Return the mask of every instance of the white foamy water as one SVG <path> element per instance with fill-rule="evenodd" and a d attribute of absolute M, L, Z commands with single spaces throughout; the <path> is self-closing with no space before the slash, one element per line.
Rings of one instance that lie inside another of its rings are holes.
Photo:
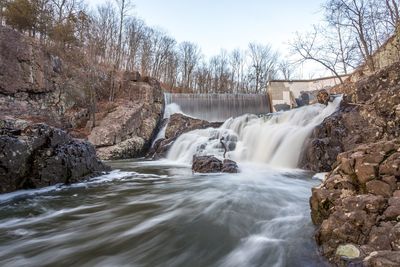
<path fill-rule="evenodd" d="M 167 157 L 170 160 L 185 163 L 190 163 L 192 159 L 193 155 L 215 155 L 222 158 L 223 150 L 219 140 L 223 137 L 225 142 L 230 148 L 227 157 L 240 162 L 252 162 L 265 163 L 275 167 L 292 168 L 297 168 L 302 148 L 307 137 L 311 134 L 312 130 L 326 118 L 338 109 L 341 98 L 337 98 L 327 106 L 317 104 L 300 108 L 285 112 L 274 114 L 267 117 L 260 117 L 253 115 L 244 115 L 237 118 L 228 119 L 221 127 L 217 129 L 211 128 L 207 129 L 197 130 L 184 134 L 178 138 L 170 150 Z"/>

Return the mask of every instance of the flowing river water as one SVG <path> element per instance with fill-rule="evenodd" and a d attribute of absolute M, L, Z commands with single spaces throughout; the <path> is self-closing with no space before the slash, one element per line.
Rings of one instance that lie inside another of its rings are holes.
<path fill-rule="evenodd" d="M 260 118 L 248 115 L 229 120 L 218 129 L 201 130 L 182 135 L 175 143 L 166 159 L 161 161 L 129 160 L 108 162 L 115 171 L 87 182 L 68 186 L 56 186 L 39 190 L 23 191 L 0 195 L 0 266 L 192 266 L 327 266 L 318 253 L 313 236 L 314 228 L 310 219 L 308 202 L 311 187 L 321 182 L 312 178 L 313 174 L 295 168 L 303 142 L 314 127 L 337 108 L 339 100 L 326 107 L 317 105 L 279 114 L 271 118 Z M 225 137 L 230 147 L 229 157 L 238 161 L 241 172 L 237 174 L 219 174 L 199 175 L 191 173 L 190 162 L 192 154 L 212 154 L 220 157 L 222 153 L 217 141 L 221 136 Z"/>

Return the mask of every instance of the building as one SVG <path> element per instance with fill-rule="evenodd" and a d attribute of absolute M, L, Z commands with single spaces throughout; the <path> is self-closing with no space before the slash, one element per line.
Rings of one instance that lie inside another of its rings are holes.
<path fill-rule="evenodd" d="M 335 76 L 331 77 L 327 77 L 315 79 L 305 80 L 272 80 L 268 82 L 267 88 L 267 92 L 269 96 L 271 104 L 272 110 L 275 111 L 287 110 L 301 105 L 308 104 L 308 102 L 313 100 L 314 96 L 313 92 L 323 89 L 327 89 L 340 83 L 340 79 Z M 344 75 L 340 77 L 344 80 L 351 75 Z"/>

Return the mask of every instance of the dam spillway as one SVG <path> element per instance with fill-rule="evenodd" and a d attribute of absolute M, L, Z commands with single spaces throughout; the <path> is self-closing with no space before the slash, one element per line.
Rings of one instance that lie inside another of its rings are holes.
<path fill-rule="evenodd" d="M 265 94 L 189 94 L 165 93 L 165 101 L 166 105 L 173 103 L 177 104 L 183 113 L 193 117 L 210 121 L 224 121 L 232 117 L 237 117 L 246 114 L 253 114 L 257 115 L 270 113 L 270 106 L 268 96 Z"/>

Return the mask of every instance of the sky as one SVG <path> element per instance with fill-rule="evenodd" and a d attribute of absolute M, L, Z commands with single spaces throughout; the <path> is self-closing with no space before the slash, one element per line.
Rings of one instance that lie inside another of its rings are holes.
<path fill-rule="evenodd" d="M 264 44 L 269 44 L 283 56 L 289 56 L 289 47 L 288 42 L 294 38 L 296 31 L 303 32 L 312 29 L 312 24 L 318 24 L 322 19 L 321 6 L 325 0 L 309 0 L 305 1 L 297 0 L 133 0 L 134 7 L 132 14 L 141 18 L 150 26 L 160 28 L 165 31 L 179 42 L 186 41 L 197 43 L 206 57 L 210 57 L 219 53 L 221 49 L 232 50 L 236 48 L 244 49 L 248 47 L 249 42 L 256 42 Z M 106 0 L 88 0 L 92 7 Z M 302 73 L 303 77 L 311 74 Z M 309 72 L 313 69 L 309 69 L 302 72 Z"/>

